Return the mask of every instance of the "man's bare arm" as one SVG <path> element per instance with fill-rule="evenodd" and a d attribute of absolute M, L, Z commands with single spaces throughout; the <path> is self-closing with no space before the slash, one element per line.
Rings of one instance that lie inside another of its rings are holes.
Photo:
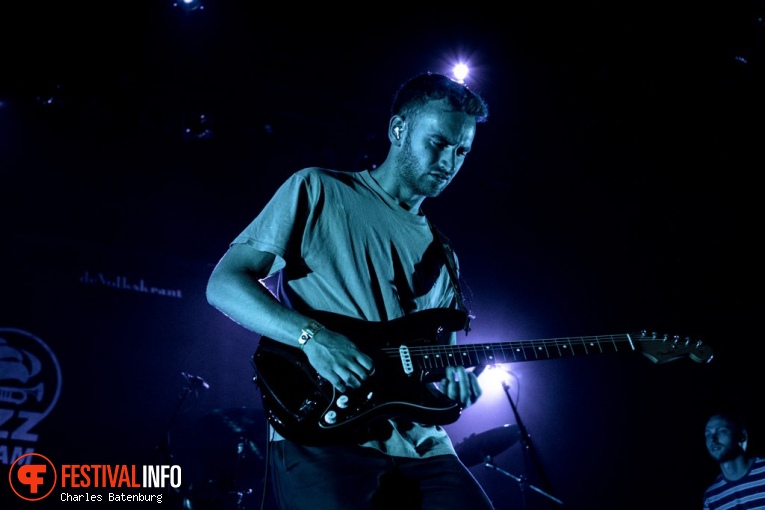
<path fill-rule="evenodd" d="M 303 329 L 311 322 L 310 318 L 281 304 L 262 283 L 273 263 L 275 255 L 255 249 L 247 244 L 233 244 L 214 268 L 207 285 L 206 294 L 209 303 L 234 321 L 249 330 L 294 347 L 299 347 L 298 339 Z M 357 388 L 373 369 L 372 359 L 361 351 L 344 335 L 322 328 L 303 348 L 308 359 L 321 376 L 330 381 L 340 392 L 345 391 L 347 386 Z"/>

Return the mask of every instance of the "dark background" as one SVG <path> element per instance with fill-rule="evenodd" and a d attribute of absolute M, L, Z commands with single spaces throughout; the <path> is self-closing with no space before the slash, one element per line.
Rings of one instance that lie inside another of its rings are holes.
<path fill-rule="evenodd" d="M 247 359 L 258 340 L 206 305 L 203 289 L 210 270 L 227 246 L 289 174 L 307 165 L 358 171 L 381 162 L 387 150 L 388 105 L 398 84 L 421 71 L 447 72 L 455 58 L 467 59 L 474 71 L 466 82 L 490 103 L 490 122 L 479 126 L 474 147 L 460 175 L 441 197 L 425 202 L 425 211 L 453 241 L 473 296 L 474 330 L 464 341 L 485 342 L 650 331 L 702 340 L 716 352 L 710 365 L 683 359 L 659 366 L 640 356 L 590 357 L 516 364 L 511 395 L 532 439 L 527 463 L 518 443 L 496 456 L 496 465 L 515 475 L 522 474 L 572 508 L 699 508 L 703 490 L 717 472 L 702 444 L 706 412 L 720 404 L 732 404 L 752 416 L 753 449 L 761 444 L 759 342 L 763 255 L 759 178 L 763 165 L 763 2 L 598 4 L 592 2 L 528 5 L 432 5 L 420 11 L 411 5 L 279 6 L 208 0 L 204 10 L 186 12 L 164 1 L 86 4 L 39 2 L 3 11 L 3 60 L 0 69 L 0 213 L 4 305 L 0 325 L 25 329 L 47 339 L 61 360 L 64 382 L 61 401 L 41 429 L 37 451 L 55 452 L 62 463 L 150 463 L 184 381 L 181 370 L 204 376 L 212 388 L 192 398 L 194 409 L 181 413 L 181 438 L 224 410 L 260 410 Z M 500 388 L 486 388 L 486 397 L 448 430 L 455 441 L 517 420 Z M 141 277 L 185 292 L 182 301 L 78 285 L 84 270 Z M 500 509 L 525 507 L 516 481 L 479 465 L 472 468 Z M 525 509 L 557 507 L 533 491 L 526 491 Z M 207 447 L 229 448 L 229 436 L 210 433 Z"/>

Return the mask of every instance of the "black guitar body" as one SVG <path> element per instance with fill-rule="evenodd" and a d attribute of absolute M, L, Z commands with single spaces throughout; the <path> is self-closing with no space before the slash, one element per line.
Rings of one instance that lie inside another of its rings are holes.
<path fill-rule="evenodd" d="M 270 424 L 284 437 L 303 444 L 319 445 L 357 441 L 369 437 L 371 427 L 382 420 L 397 417 L 420 423 L 447 424 L 456 421 L 461 413 L 460 404 L 439 392 L 430 382 L 440 379 L 444 370 L 407 364 L 406 350 L 400 347 L 443 345 L 450 333 L 461 329 L 465 322 L 465 315 L 458 310 L 432 309 L 384 322 L 366 321 L 328 312 L 313 312 L 307 314 L 329 329 L 345 334 L 374 360 L 374 371 L 361 387 L 340 393 L 312 367 L 301 350 L 263 336 L 252 359 L 256 372 L 255 377 Z"/>

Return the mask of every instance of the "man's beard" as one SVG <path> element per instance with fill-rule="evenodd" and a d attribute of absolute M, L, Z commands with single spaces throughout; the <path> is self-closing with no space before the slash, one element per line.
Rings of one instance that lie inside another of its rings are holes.
<path fill-rule="evenodd" d="M 449 182 L 443 183 L 433 179 L 429 174 L 418 174 L 419 164 L 412 151 L 411 143 L 408 138 L 405 138 L 402 145 L 402 152 L 397 163 L 400 168 L 400 174 L 404 184 L 416 194 L 427 197 L 436 197 L 445 189 Z"/>
<path fill-rule="evenodd" d="M 742 452 L 740 448 L 733 446 L 722 448 L 724 449 L 720 452 L 716 458 L 716 462 L 722 462 L 726 461 L 731 460 L 739 456 Z"/>

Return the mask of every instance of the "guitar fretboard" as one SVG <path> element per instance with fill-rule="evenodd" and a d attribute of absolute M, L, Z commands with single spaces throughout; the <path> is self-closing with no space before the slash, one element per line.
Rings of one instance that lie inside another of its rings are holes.
<path fill-rule="evenodd" d="M 626 352 L 639 352 L 656 363 L 662 363 L 687 356 L 697 362 L 706 363 L 712 359 L 712 352 L 710 348 L 698 341 L 692 342 L 689 338 L 682 341 L 679 337 L 657 336 L 642 332 L 638 334 L 624 334 L 558 338 L 550 339 L 477 344 L 445 345 L 418 345 L 407 347 L 408 361 L 421 370 L 428 370 L 459 366 L 470 367 L 493 364 L 543 360 L 586 355 Z M 400 351 L 391 349 L 386 355 L 399 356 Z"/>
<path fill-rule="evenodd" d="M 615 353 L 621 351 L 634 351 L 635 347 L 629 334 L 582 337 L 573 337 L 537 340 L 491 343 L 485 344 L 469 344 L 442 346 L 416 346 L 408 349 L 413 361 L 421 368 L 438 368 L 462 366 L 469 367 L 488 364 L 530 361 L 596 354 Z"/>

